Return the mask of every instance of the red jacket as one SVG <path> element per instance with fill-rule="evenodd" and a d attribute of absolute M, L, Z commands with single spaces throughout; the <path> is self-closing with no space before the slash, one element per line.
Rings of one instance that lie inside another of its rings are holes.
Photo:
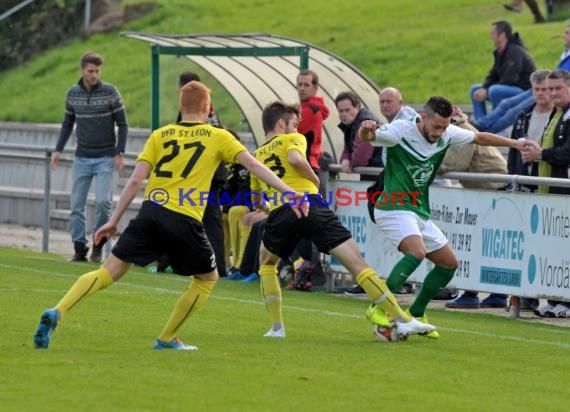
<path fill-rule="evenodd" d="M 298 126 L 298 132 L 304 135 L 307 140 L 307 158 L 312 168 L 316 170 L 319 170 L 318 160 L 322 153 L 322 138 L 323 122 L 329 115 L 329 110 L 324 101 L 323 97 L 314 96 L 301 103 L 301 119 Z"/>

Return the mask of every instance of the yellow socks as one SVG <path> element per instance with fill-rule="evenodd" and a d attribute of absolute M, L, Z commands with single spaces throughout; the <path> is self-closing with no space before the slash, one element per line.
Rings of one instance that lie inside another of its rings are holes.
<path fill-rule="evenodd" d="M 158 338 L 162 341 L 170 341 L 175 337 L 178 330 L 186 320 L 190 316 L 205 303 L 212 291 L 217 281 L 207 281 L 194 277 L 185 293 L 179 299 L 169 319 L 163 329 Z"/>
<path fill-rule="evenodd" d="M 76 304 L 85 297 L 89 296 L 100 290 L 104 289 L 112 284 L 113 280 L 108 270 L 101 266 L 99 269 L 85 274 L 80 277 L 68 291 L 62 299 L 57 303 L 56 308 L 62 317 Z"/>
<path fill-rule="evenodd" d="M 384 280 L 379 278 L 376 273 L 372 268 L 367 268 L 360 273 L 356 278 L 357 283 L 361 286 L 371 299 L 378 306 L 393 319 L 399 318 L 409 322 L 410 316 L 408 315 L 402 310 L 393 294 L 391 293 Z"/>
<path fill-rule="evenodd" d="M 232 267 L 239 268 L 241 264 L 241 259 L 243 255 L 243 251 L 245 248 L 245 242 L 242 246 L 242 229 L 244 226 L 241 221 L 243 217 L 247 214 L 248 210 L 247 206 L 234 206 L 229 209 L 228 216 L 228 221 L 230 237 L 230 245 L 232 256 Z M 247 236 L 244 241 L 247 242 Z M 248 231 L 246 235 L 250 235 Z"/>
<path fill-rule="evenodd" d="M 282 305 L 282 295 L 278 277 L 277 274 L 277 267 L 274 265 L 260 265 L 259 273 L 260 277 L 261 291 L 266 307 L 273 324 L 273 330 L 277 330 L 283 328 Z"/>
<path fill-rule="evenodd" d="M 247 226 L 240 223 L 239 230 L 239 243 L 237 260 L 239 265 L 235 267 L 239 268 L 241 265 L 243 257 L 247 243 L 251 230 L 252 226 Z"/>

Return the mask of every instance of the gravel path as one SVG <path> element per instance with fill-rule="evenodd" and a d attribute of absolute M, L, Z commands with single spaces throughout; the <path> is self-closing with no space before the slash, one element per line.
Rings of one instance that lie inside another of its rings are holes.
<path fill-rule="evenodd" d="M 42 245 L 43 233 L 41 227 L 26 227 L 8 224 L 0 224 L 0 247 L 9 247 L 26 249 L 38 252 L 42 252 Z M 69 232 L 51 230 L 49 234 L 49 252 L 58 254 L 69 257 L 73 254 L 73 247 Z"/>

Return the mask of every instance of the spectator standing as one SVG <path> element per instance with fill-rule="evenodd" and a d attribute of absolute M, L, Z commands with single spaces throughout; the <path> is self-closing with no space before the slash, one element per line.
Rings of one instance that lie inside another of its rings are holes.
<path fill-rule="evenodd" d="M 553 109 L 553 103 L 548 89 L 547 78 L 551 71 L 549 70 L 538 70 L 531 75 L 531 80 L 533 96 L 533 102 L 519 114 L 514 123 L 511 135 L 511 139 L 529 138 L 540 144 L 544 132 L 546 128 Z M 509 150 L 508 159 L 508 170 L 509 174 L 518 175 L 538 176 L 538 162 L 524 163 L 519 152 Z M 538 310 L 539 300 L 535 298 L 522 298 L 522 302 L 521 309 L 527 309 Z M 538 188 L 534 185 L 520 185 L 517 187 L 507 187 L 506 190 L 516 190 L 533 192 Z M 555 307 L 558 302 L 552 301 Z"/>
<path fill-rule="evenodd" d="M 526 163 L 533 162 L 538 162 L 538 176 L 543 177 L 568 178 L 568 168 L 570 164 L 570 73 L 562 70 L 558 70 L 549 74 L 547 78 L 548 87 L 554 108 L 547 126 L 542 137 L 541 146 L 537 148 L 530 145 L 522 152 L 522 161 Z M 570 318 L 570 303 L 554 300 L 549 300 L 546 306 L 535 310 L 535 314 L 541 316 Z M 538 185 L 538 192 L 556 194 L 570 194 L 570 189 L 544 185 Z"/>
<path fill-rule="evenodd" d="M 528 138 L 540 144 L 543 133 L 548 123 L 553 106 L 547 86 L 547 76 L 551 74 L 549 70 L 536 70 L 531 76 L 533 99 L 536 103 L 532 103 L 524 110 L 520 112 L 514 124 L 511 135 L 511 139 Z M 465 291 L 462 295 L 453 301 L 447 302 L 445 306 L 449 308 L 469 309 L 507 307 L 507 296 L 502 294 L 491 294 L 480 303 L 477 291 Z M 527 164 L 522 161 L 520 152 L 509 149 L 507 166 L 508 174 L 538 176 L 538 162 Z M 530 185 L 515 187 L 508 185 L 506 191 L 519 190 L 526 192 L 532 192 L 536 191 L 536 186 Z M 534 309 L 538 307 L 538 300 L 523 298 L 523 307 Z"/>
<path fill-rule="evenodd" d="M 338 125 L 344 136 L 344 145 L 341 157 L 341 170 L 346 173 L 352 173 L 352 168 L 360 166 L 377 167 L 383 167 L 383 163 L 381 157 L 382 147 L 374 147 L 368 142 L 363 142 L 358 138 L 357 134 L 360 123 L 364 120 L 374 120 L 379 122 L 379 119 L 369 110 L 361 106 L 361 102 L 355 92 L 347 91 L 338 94 L 335 99 L 335 103 L 338 113 L 340 121 Z M 361 175 L 361 180 L 376 180 L 376 176 Z"/>
<path fill-rule="evenodd" d="M 324 97 L 316 96 L 319 88 L 319 79 L 317 74 L 311 70 L 302 70 L 297 77 L 297 90 L 300 101 L 301 113 L 301 119 L 298 126 L 298 131 L 305 136 L 307 143 L 307 151 L 306 155 L 309 162 L 314 171 L 319 172 L 319 159 L 323 152 L 322 147 L 323 122 L 328 118 L 330 112 L 324 101 Z"/>
<path fill-rule="evenodd" d="M 490 101 L 493 108 L 497 107 L 501 100 L 518 94 L 530 89 L 530 74 L 536 70 L 534 62 L 523 43 L 518 33 L 512 33 L 512 26 L 507 21 L 498 21 L 493 23 L 490 37 L 495 45 L 493 66 L 483 83 L 473 85 L 470 90 L 470 95 L 473 106 L 475 121 L 487 114 L 486 101 Z"/>
<path fill-rule="evenodd" d="M 386 117 L 388 123 L 398 120 L 416 121 L 419 115 L 412 107 L 405 105 L 401 92 L 397 88 L 391 87 L 386 87 L 379 92 L 379 101 L 381 114 Z M 386 151 L 382 150 L 382 159 L 384 166 L 386 163 Z"/>
<path fill-rule="evenodd" d="M 548 124 L 554 106 L 549 92 L 547 78 L 551 71 L 549 70 L 538 70 L 531 75 L 531 80 L 533 96 L 533 103 L 520 112 L 514 123 L 511 135 L 511 139 L 527 138 L 531 139 L 540 144 L 541 144 L 543 134 Z M 513 175 L 534 176 L 538 176 L 538 162 L 525 163 L 522 159 L 521 155 L 518 151 L 509 150 L 508 159 L 508 172 Z M 534 185 L 522 185 L 518 187 L 507 186 L 506 190 L 519 190 L 527 192 L 534 192 L 538 188 Z"/>
<path fill-rule="evenodd" d="M 317 96 L 319 85 L 319 79 L 316 72 L 307 69 L 300 72 L 297 77 L 297 90 L 300 102 L 301 118 L 298 125 L 298 132 L 304 135 L 307 142 L 306 157 L 311 167 L 320 179 L 319 192 L 326 196 L 326 191 L 328 173 L 324 172 L 320 173 L 320 159 L 323 155 L 322 144 L 323 123 L 328 117 L 330 112 L 325 102 L 323 97 Z M 311 261 L 318 260 L 318 253 L 311 242 L 305 240 L 301 240 L 297 248 L 300 255 L 305 261 Z"/>
<path fill-rule="evenodd" d="M 184 71 L 179 76 L 178 87 L 179 91 L 183 86 L 191 81 L 195 81 L 202 82 L 198 74 L 194 72 L 188 71 Z M 210 103 L 210 110 L 208 114 L 207 123 L 211 125 L 219 128 L 223 127 L 221 122 L 215 110 L 213 103 Z M 177 117 L 177 123 L 182 121 L 182 115 L 179 110 Z M 235 136 L 235 132 L 231 132 L 234 136 Z"/>
<path fill-rule="evenodd" d="M 114 170 L 121 171 L 124 166 L 124 156 L 128 131 L 127 121 L 122 98 L 119 91 L 114 85 L 102 82 L 100 78 L 103 58 L 95 52 L 87 52 L 80 59 L 81 79 L 67 93 L 65 104 L 65 113 L 56 147 L 51 157 L 51 166 L 54 171 L 57 167 L 62 153 L 76 123 L 77 147 L 75 153 L 70 204 L 71 210 L 70 221 L 71 235 L 74 246 L 74 253 L 70 261 L 87 261 L 88 250 L 86 232 L 86 218 L 85 213 L 89 188 L 94 178 L 95 182 L 95 214 L 93 228 L 94 233 L 108 221 L 111 213 L 114 182 Z M 100 262 L 102 258 L 102 244 L 94 244 L 90 258 L 91 262 Z M 115 124 L 118 128 L 118 135 L 115 134 Z"/>
<path fill-rule="evenodd" d="M 566 143 L 570 136 L 570 72 L 558 70 L 549 74 L 547 78 L 548 87 L 554 108 L 541 141 L 541 147 L 528 146 L 522 153 L 522 162 L 538 162 L 538 176 L 543 177 L 568 178 L 568 165 L 570 165 L 570 151 Z M 543 185 L 538 185 L 538 192 L 556 194 L 570 194 L 570 188 L 565 188 Z"/>
<path fill-rule="evenodd" d="M 397 89 L 393 87 L 386 87 L 379 92 L 379 100 L 380 110 L 383 116 L 385 116 L 388 122 L 390 123 L 395 120 L 405 120 L 412 121 L 419 115 L 414 109 L 404 104 L 403 98 L 401 92 Z"/>

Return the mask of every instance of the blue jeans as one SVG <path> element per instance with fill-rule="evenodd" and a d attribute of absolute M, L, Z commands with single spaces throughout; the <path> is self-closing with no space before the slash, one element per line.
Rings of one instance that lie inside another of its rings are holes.
<path fill-rule="evenodd" d="M 534 103 L 534 99 L 531 88 L 514 96 L 502 100 L 498 106 L 488 114 L 476 120 L 479 130 L 494 133 L 498 133 L 513 124 L 516 118 L 521 112 Z"/>
<path fill-rule="evenodd" d="M 499 84 L 495 84 L 489 87 L 487 100 L 491 102 L 493 108 L 496 108 L 503 99 L 511 97 L 525 91 L 519 87 Z M 486 100 L 482 102 L 474 99 L 474 93 L 481 88 L 482 84 L 474 84 L 470 89 L 470 95 L 473 107 L 473 114 L 476 121 L 487 114 Z"/>
<path fill-rule="evenodd" d="M 85 215 L 88 192 L 93 178 L 95 178 L 95 217 L 93 229 L 95 231 L 109 220 L 112 208 L 113 182 L 115 166 L 115 157 L 88 158 L 82 157 L 75 157 L 73 164 L 73 183 L 70 202 L 71 206 L 70 224 L 72 241 L 87 244 L 86 231 L 86 219 Z"/>

